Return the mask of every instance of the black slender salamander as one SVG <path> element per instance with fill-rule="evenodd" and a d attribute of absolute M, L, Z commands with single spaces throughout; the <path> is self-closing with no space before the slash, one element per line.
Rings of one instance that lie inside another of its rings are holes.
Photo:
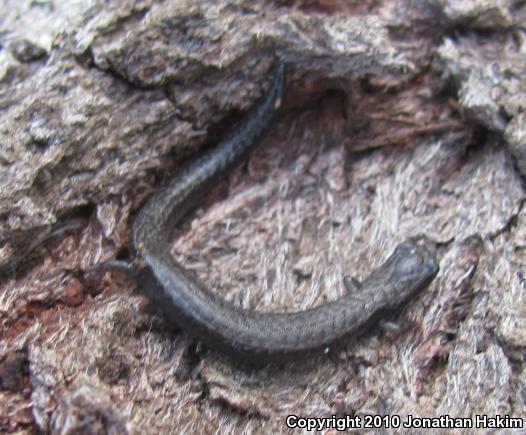
<path fill-rule="evenodd" d="M 199 201 L 203 194 L 218 178 L 249 154 L 278 113 L 284 93 L 285 81 L 285 67 L 281 64 L 277 69 L 270 88 L 254 111 L 235 133 L 198 159 L 174 178 L 147 202 L 138 215 L 133 225 L 133 241 L 135 248 L 146 265 L 150 279 L 146 291 L 148 296 L 165 310 L 166 314 L 182 328 L 206 341 L 212 347 L 227 348 L 241 355 L 289 354 L 324 347 L 348 335 L 362 332 L 366 326 L 397 310 L 414 295 L 428 285 L 438 273 L 438 262 L 431 242 L 418 242 L 411 238 L 399 245 L 385 263 L 369 275 L 360 286 L 358 291 L 350 292 L 337 300 L 304 311 L 288 313 L 266 313 L 239 308 L 211 292 L 172 257 L 169 248 L 170 229 Z"/>

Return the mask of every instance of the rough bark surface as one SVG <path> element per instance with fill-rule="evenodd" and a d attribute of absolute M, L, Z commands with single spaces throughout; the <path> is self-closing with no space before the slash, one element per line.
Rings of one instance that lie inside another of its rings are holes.
<path fill-rule="evenodd" d="M 285 416 L 379 415 L 472 417 L 478 414 L 524 417 L 526 326 L 526 212 L 525 208 L 526 129 L 526 5 L 516 0 L 341 1 L 337 0 L 257 1 L 242 0 L 46 1 L 5 0 L 0 17 L 0 432 L 102 433 L 189 433 L 286 432 Z M 129 228 L 143 201 L 194 154 L 225 136 L 266 89 L 276 57 L 289 62 L 288 90 L 282 117 L 251 158 L 224 180 L 181 225 L 173 242 L 173 254 L 217 292 L 236 304 L 269 312 L 304 309 L 342 295 L 344 274 L 364 278 L 405 238 L 423 233 L 440 244 L 440 274 L 415 302 L 394 319 L 399 326 L 388 331 L 377 328 L 347 346 L 310 359 L 252 368 L 190 340 L 117 273 L 95 286 L 84 277 L 87 268 L 107 259 L 131 258 Z"/>

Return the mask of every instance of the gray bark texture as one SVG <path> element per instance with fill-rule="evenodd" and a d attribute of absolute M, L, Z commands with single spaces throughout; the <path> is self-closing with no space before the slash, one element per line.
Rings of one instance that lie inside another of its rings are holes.
<path fill-rule="evenodd" d="M 526 189 L 526 4 L 515 0 L 274 0 L 77 0 L 3 0 L 0 19 L 0 433 L 284 433 L 287 414 L 309 417 L 362 416 L 473 417 L 477 415 L 526 417 L 526 275 Z M 266 90 L 276 58 L 288 62 L 287 93 L 281 117 L 250 159 L 222 180 L 176 230 L 172 253 L 216 292 L 235 304 L 264 311 L 294 311 L 342 296 L 344 275 L 365 278 L 406 237 L 424 234 L 439 243 L 440 273 L 428 289 L 392 320 L 397 328 L 376 328 L 340 348 L 303 359 L 252 367 L 206 348 L 173 325 L 124 278 L 115 272 L 93 285 L 84 272 L 104 260 L 134 258 L 129 246 L 131 222 L 145 200 L 195 155 L 227 135 Z M 390 428 L 391 433 L 422 433 L 416 429 Z"/>

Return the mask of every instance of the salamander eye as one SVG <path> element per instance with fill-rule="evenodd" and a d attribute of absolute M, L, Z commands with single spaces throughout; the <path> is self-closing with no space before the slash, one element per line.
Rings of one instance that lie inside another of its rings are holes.
<path fill-rule="evenodd" d="M 396 251 L 397 255 L 395 270 L 398 275 L 405 275 L 412 274 L 419 270 L 423 267 L 423 258 L 420 251 L 418 246 L 412 242 L 408 243 L 405 243 L 399 246 Z"/>
<path fill-rule="evenodd" d="M 407 240 L 396 247 L 395 252 L 398 255 L 409 255 L 418 247 L 416 243 L 412 240 Z"/>
<path fill-rule="evenodd" d="M 438 262 L 436 258 L 436 254 L 433 246 L 429 244 L 420 244 L 415 240 L 409 239 L 399 245 L 396 249 L 394 255 L 394 273 L 400 277 L 404 276 L 419 275 L 421 278 L 435 276 L 439 269 Z"/>
<path fill-rule="evenodd" d="M 401 258 L 397 261 L 396 266 L 396 270 L 398 274 L 411 274 L 422 267 L 422 258 L 417 255 L 410 255 Z"/>

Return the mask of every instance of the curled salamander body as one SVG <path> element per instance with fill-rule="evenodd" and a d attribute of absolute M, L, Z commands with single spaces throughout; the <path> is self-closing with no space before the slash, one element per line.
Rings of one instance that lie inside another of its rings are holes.
<path fill-rule="evenodd" d="M 342 337 L 362 331 L 365 326 L 398 309 L 433 279 L 438 271 L 437 259 L 430 243 L 410 239 L 400 244 L 382 266 L 372 272 L 361 284 L 359 291 L 351 292 L 337 300 L 304 311 L 288 313 L 265 313 L 244 309 L 227 302 L 209 290 L 172 257 L 169 248 L 169 234 L 173 225 L 183 217 L 188 210 L 196 205 L 210 186 L 222 175 L 249 154 L 274 120 L 280 108 L 285 86 L 285 66 L 279 64 L 270 87 L 260 103 L 237 131 L 186 168 L 150 199 L 139 213 L 133 225 L 133 244 L 152 277 L 146 290 L 150 298 L 161 305 L 169 317 L 187 331 L 203 339 L 212 346 L 231 349 L 240 353 L 253 355 L 268 354 L 287 354 L 324 347 Z"/>

